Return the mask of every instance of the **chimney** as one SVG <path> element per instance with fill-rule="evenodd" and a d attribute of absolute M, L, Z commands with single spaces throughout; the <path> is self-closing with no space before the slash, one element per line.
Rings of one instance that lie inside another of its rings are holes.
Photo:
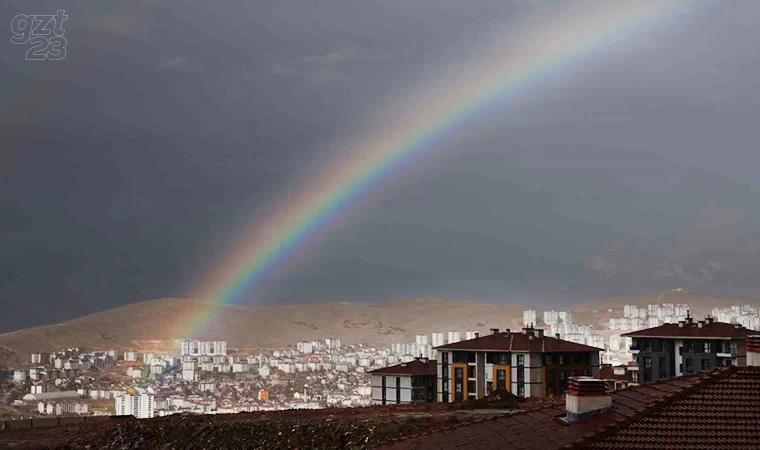
<path fill-rule="evenodd" d="M 544 337 L 544 329 L 537 329 L 535 330 L 537 337 L 542 338 Z"/>
<path fill-rule="evenodd" d="M 606 389 L 605 383 L 603 380 L 586 377 L 574 377 L 569 379 L 569 385 L 566 394 L 566 403 L 567 421 L 571 423 L 596 415 L 606 412 L 611 406 L 611 398 Z"/>
<path fill-rule="evenodd" d="M 747 337 L 746 361 L 746 365 L 749 366 L 760 367 L 760 335 L 752 335 Z"/>
<path fill-rule="evenodd" d="M 511 330 L 509 328 L 505 329 L 505 331 L 508 338 L 511 334 Z"/>
<path fill-rule="evenodd" d="M 479 338 L 479 332 L 475 332 L 475 334 L 474 332 L 475 338 Z"/>
<path fill-rule="evenodd" d="M 706 323 L 709 325 L 714 323 L 714 318 L 710 315 L 709 314 L 706 318 Z"/>
<path fill-rule="evenodd" d="M 497 328 L 491 328 L 490 330 L 492 334 L 497 334 L 499 333 L 499 329 Z"/>
<path fill-rule="evenodd" d="M 560 333 L 556 333 L 555 335 L 556 339 L 558 339 L 559 341 L 560 337 Z"/>

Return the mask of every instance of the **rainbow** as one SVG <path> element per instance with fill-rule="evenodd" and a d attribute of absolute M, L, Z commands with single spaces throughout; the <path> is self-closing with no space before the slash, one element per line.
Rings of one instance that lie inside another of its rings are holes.
<path fill-rule="evenodd" d="M 533 26 L 520 26 L 528 31 L 517 34 L 518 42 L 528 43 L 516 52 L 505 51 L 507 39 L 516 37 L 514 30 L 493 40 L 493 45 L 473 62 L 453 68 L 402 99 L 421 97 L 417 91 L 430 92 L 429 85 L 433 85 L 432 93 L 415 104 L 407 102 L 400 107 L 400 119 L 385 126 L 375 126 L 374 131 L 350 140 L 342 146 L 352 153 L 335 164 L 321 176 L 312 180 L 271 214 L 269 223 L 256 223 L 240 242 L 239 249 L 221 266 L 215 268 L 197 291 L 197 297 L 220 304 L 236 303 L 253 288 L 274 274 L 320 234 L 324 232 L 362 198 L 390 181 L 406 167 L 435 149 L 436 144 L 488 109 L 522 93 L 538 82 L 563 73 L 563 69 L 621 41 L 685 10 L 683 1 L 677 9 L 672 2 L 637 1 L 630 2 L 613 1 L 595 5 L 594 9 L 556 11 L 548 29 L 545 16 Z M 199 332 L 213 314 L 207 310 L 186 324 L 189 332 Z"/>

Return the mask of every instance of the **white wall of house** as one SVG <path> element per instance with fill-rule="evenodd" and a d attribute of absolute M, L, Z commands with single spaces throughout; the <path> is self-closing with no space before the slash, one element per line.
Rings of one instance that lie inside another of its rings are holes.
<path fill-rule="evenodd" d="M 381 405 L 383 396 L 382 380 L 385 376 L 386 384 L 385 392 L 386 394 L 386 404 L 393 404 L 397 403 L 397 380 L 399 377 L 400 385 L 400 403 L 411 403 L 411 376 L 398 375 L 376 375 L 372 374 L 372 403 Z"/>

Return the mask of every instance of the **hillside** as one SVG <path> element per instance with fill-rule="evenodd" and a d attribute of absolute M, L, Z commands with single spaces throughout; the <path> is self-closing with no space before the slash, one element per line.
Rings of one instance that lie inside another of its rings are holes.
<path fill-rule="evenodd" d="M 662 293 L 626 298 L 606 298 L 569 307 L 574 311 L 574 320 L 579 323 L 586 323 L 606 325 L 611 314 L 607 311 L 612 308 L 614 316 L 621 316 L 624 304 L 633 304 L 646 307 L 649 303 L 685 303 L 689 305 L 692 316 L 700 320 L 711 313 L 713 307 L 725 308 L 734 305 L 741 305 L 748 304 L 760 306 L 760 299 L 701 293 L 696 291 L 673 289 Z M 595 309 L 599 313 L 594 313 Z"/>
<path fill-rule="evenodd" d="M 176 351 L 179 346 L 178 340 L 186 338 L 225 339 L 232 349 L 285 347 L 301 340 L 337 337 L 345 342 L 387 346 L 395 342 L 413 342 L 415 334 L 464 330 L 487 332 L 489 328 L 518 329 L 522 326 L 522 311 L 533 306 L 492 304 L 436 299 L 412 299 L 373 304 L 337 303 L 303 305 L 223 306 L 195 300 L 166 298 L 137 303 L 97 313 L 59 324 L 20 330 L 0 335 L 0 363 L 15 364 L 21 356 L 25 361 L 31 352 L 53 350 L 73 346 L 98 349 L 152 349 L 158 351 Z M 760 300 L 673 290 L 664 293 L 632 298 L 609 298 L 567 307 L 573 310 L 576 322 L 604 326 L 611 314 L 619 316 L 625 303 L 641 305 L 656 302 L 689 303 L 694 317 L 703 318 L 714 306 L 725 307 L 736 304 L 760 304 Z M 193 324 L 200 322 L 207 324 L 203 331 L 193 331 Z M 197 320 L 211 316 L 213 320 Z"/>
<path fill-rule="evenodd" d="M 520 326 L 523 306 L 473 303 L 436 299 L 403 300 L 376 304 L 334 303 L 307 305 L 225 306 L 187 299 L 159 299 L 134 304 L 97 313 L 59 324 L 20 330 L 0 335 L 0 344 L 23 354 L 75 346 L 90 348 L 138 348 L 177 349 L 178 343 L 169 341 L 187 338 L 226 339 L 230 348 L 280 347 L 294 344 L 298 340 L 337 337 L 347 342 L 366 343 L 372 345 L 389 345 L 394 342 L 413 342 L 415 334 L 452 330 L 485 330 L 491 327 L 516 328 Z M 198 317 L 213 317 L 203 332 L 190 331 Z"/>

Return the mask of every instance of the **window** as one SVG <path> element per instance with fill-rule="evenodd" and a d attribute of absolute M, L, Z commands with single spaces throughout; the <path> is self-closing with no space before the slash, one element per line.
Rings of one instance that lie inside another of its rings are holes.
<path fill-rule="evenodd" d="M 476 381 L 472 380 L 468 381 L 468 395 L 476 395 Z"/>
<path fill-rule="evenodd" d="M 517 373 L 517 378 L 518 382 L 523 381 L 524 381 L 525 377 L 525 370 L 522 368 L 518 368 Z"/>
<path fill-rule="evenodd" d="M 545 365 L 551 365 L 553 364 L 552 359 L 553 359 L 551 354 L 547 354 L 545 357 Z"/>
<path fill-rule="evenodd" d="M 525 362 L 525 356 L 523 355 L 517 355 L 517 365 L 520 366 L 524 366 Z"/>
<path fill-rule="evenodd" d="M 509 357 L 509 353 L 500 352 L 496 353 L 491 352 L 487 353 L 486 362 L 488 363 L 502 365 L 510 365 Z"/>
<path fill-rule="evenodd" d="M 449 353 L 447 352 L 442 352 L 442 362 L 445 366 L 446 365 L 449 363 Z"/>
<path fill-rule="evenodd" d="M 396 377 L 396 403 L 398 404 L 400 403 L 401 393 L 401 381 L 400 377 Z"/>
<path fill-rule="evenodd" d="M 558 357 L 558 364 L 563 365 L 564 363 L 564 355 L 562 354 L 561 353 Z"/>
<path fill-rule="evenodd" d="M 386 377 L 384 376 L 383 375 L 381 384 L 382 394 L 382 405 L 386 405 Z"/>
<path fill-rule="evenodd" d="M 660 357 L 659 360 L 659 378 L 667 378 L 667 365 L 666 363 L 667 361 L 665 357 Z"/>
<path fill-rule="evenodd" d="M 702 359 L 701 362 L 701 370 L 703 371 L 710 370 L 710 361 L 707 359 Z"/>
<path fill-rule="evenodd" d="M 708 341 L 707 340 L 704 344 L 704 353 L 712 353 L 712 343 Z"/>
<path fill-rule="evenodd" d="M 519 396 L 523 396 L 525 395 L 524 388 L 524 384 L 518 384 L 517 391 L 517 395 Z"/>
<path fill-rule="evenodd" d="M 688 342 L 685 342 L 685 348 L 684 352 L 687 353 L 694 353 L 694 343 L 690 341 L 686 341 Z"/>
<path fill-rule="evenodd" d="M 506 389 L 506 370 L 501 369 L 496 371 L 496 388 L 499 389 Z"/>
<path fill-rule="evenodd" d="M 644 357 L 644 368 L 648 369 L 652 368 L 652 358 L 650 357 Z"/>
<path fill-rule="evenodd" d="M 464 371 L 462 367 L 456 367 L 454 371 L 454 375 L 455 389 L 454 393 L 455 401 L 463 401 Z"/>
<path fill-rule="evenodd" d="M 554 378 L 554 372 L 550 370 L 547 374 L 547 394 L 552 395 L 556 394 L 555 393 Z"/>
<path fill-rule="evenodd" d="M 691 358 L 687 358 L 685 359 L 686 373 L 693 373 L 694 369 L 693 365 L 693 361 Z"/>
<path fill-rule="evenodd" d="M 467 377 L 470 378 L 475 378 L 475 366 L 469 365 L 468 364 L 467 371 Z"/>

